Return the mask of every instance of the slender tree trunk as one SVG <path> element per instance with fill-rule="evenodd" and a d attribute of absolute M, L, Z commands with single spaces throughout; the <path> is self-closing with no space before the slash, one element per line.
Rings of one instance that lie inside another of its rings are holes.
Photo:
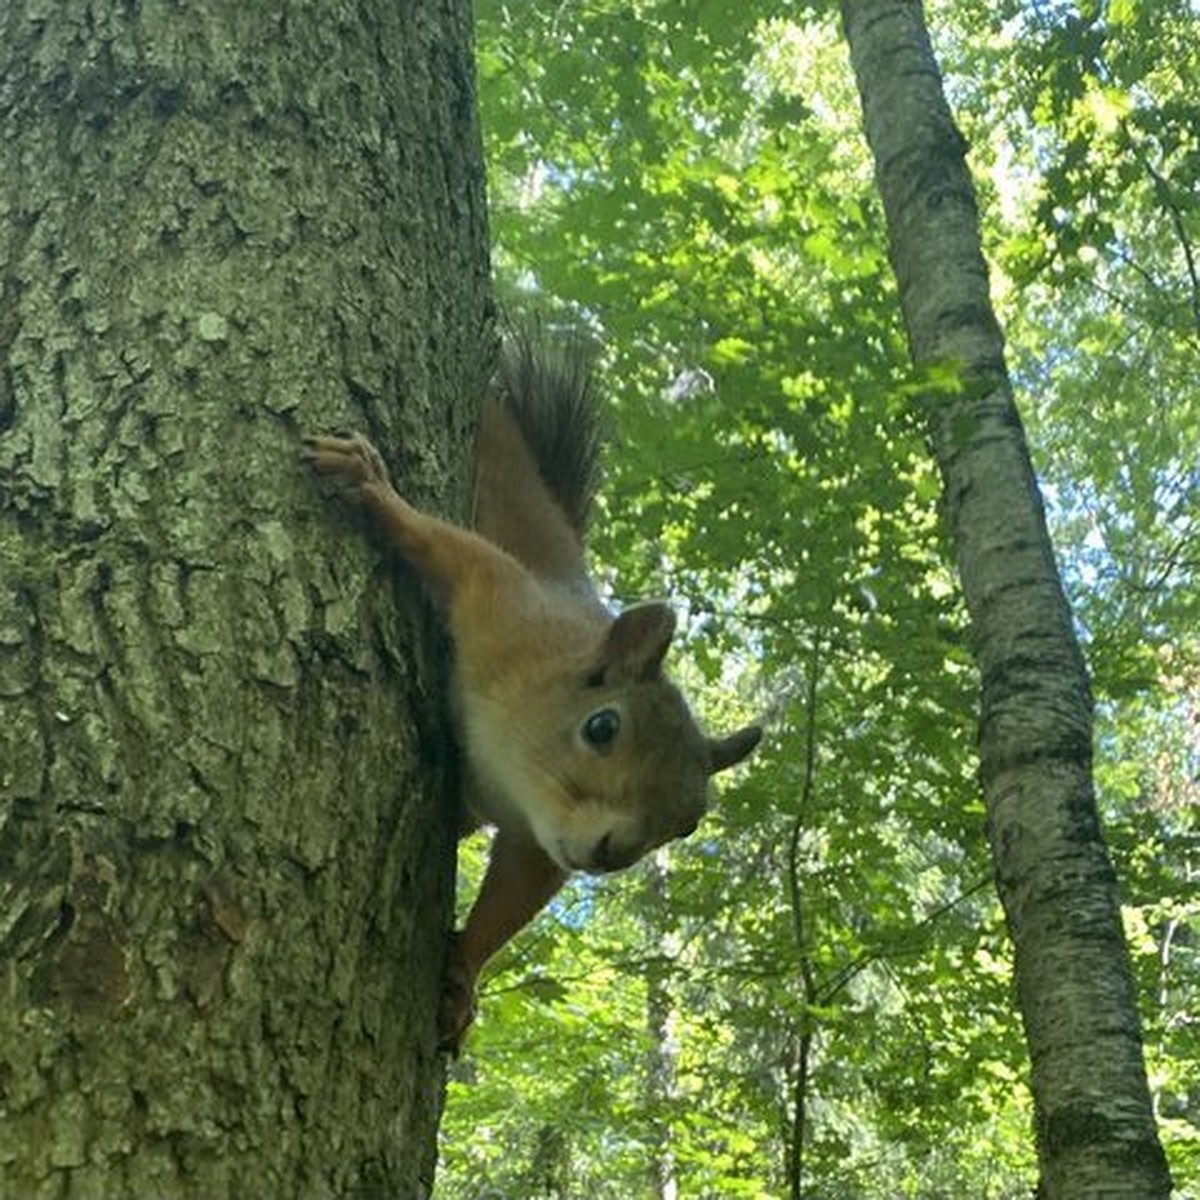
<path fill-rule="evenodd" d="M 814 934 L 807 920 L 803 882 L 803 840 L 812 822 L 816 790 L 819 685 L 823 664 L 822 630 L 814 629 L 805 694 L 805 748 L 803 780 L 788 846 L 787 873 L 795 955 L 802 989 L 803 1012 L 790 1040 L 794 1042 L 789 1071 L 789 1099 L 791 1111 L 787 1139 L 786 1165 L 789 1200 L 803 1200 L 806 1141 L 808 1137 L 808 1104 L 816 1036 L 813 1012 L 822 1001 L 812 955 Z"/>
<path fill-rule="evenodd" d="M 670 985 L 669 964 L 679 953 L 679 937 L 669 930 L 663 930 L 653 916 L 647 923 L 648 942 L 653 956 L 647 968 L 646 1020 L 648 1039 L 648 1053 L 645 1071 L 645 1092 L 647 1108 L 651 1114 L 652 1152 L 649 1167 L 650 1194 L 657 1200 L 677 1200 L 678 1188 L 672 1139 L 672 1107 L 676 1101 L 678 1046 L 674 1029 L 674 1005 Z M 644 869 L 649 914 L 658 914 L 667 911 L 669 881 L 666 850 L 660 849 L 649 856 Z"/>
<path fill-rule="evenodd" d="M 422 1196 L 428 1193 L 442 1083 L 434 1021 L 454 859 L 438 662 L 427 609 L 407 575 L 395 585 L 354 515 L 330 505 L 298 460 L 301 431 L 364 426 L 393 459 L 398 483 L 426 505 L 464 508 L 473 407 L 486 364 L 487 254 L 466 0 L 276 6 L 217 0 L 181 5 L 11 1 L 0 14 L 0 1118 L 0 1195 L 13 1197 Z"/>
<path fill-rule="evenodd" d="M 964 162 L 965 146 L 948 110 L 919 1 L 842 0 L 841 8 L 888 223 L 891 250 L 914 362 L 919 369 L 954 366 L 960 386 L 928 397 L 930 429 L 945 488 L 945 512 L 967 601 L 982 679 L 980 765 L 998 886 L 1014 947 L 1018 999 L 1030 1048 L 1042 1195 L 1055 1200 L 1078 1197 L 1144 1200 L 1168 1195 L 1170 1179 L 1151 1113 L 1136 1006 L 1114 875 L 1101 835 L 1093 789 L 1089 682 L 1055 564 L 1038 491 L 1004 363 L 1002 337 L 990 303 L 972 186 Z"/>

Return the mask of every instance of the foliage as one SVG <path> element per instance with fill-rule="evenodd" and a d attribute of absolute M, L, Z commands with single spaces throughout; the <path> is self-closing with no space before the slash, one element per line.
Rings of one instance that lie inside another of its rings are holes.
<path fill-rule="evenodd" d="M 694 838 L 627 878 L 577 882 L 491 974 L 480 1023 L 449 1092 L 440 1196 L 661 1196 L 756 1196 L 786 1195 L 798 1140 L 808 1197 L 1026 1196 L 1033 1178 L 1024 1056 L 973 776 L 975 680 L 961 611 L 936 528 L 938 484 L 925 449 L 907 359 L 851 82 L 834 21 L 819 5 L 657 1 L 516 7 L 480 0 L 478 40 L 497 267 L 510 304 L 531 300 L 597 332 L 617 435 L 592 546 L 617 602 L 660 592 L 681 604 L 687 637 L 675 667 L 721 729 L 757 707 L 770 713 L 771 737 Z M 937 31 L 979 168 L 997 289 L 1102 707 L 1099 783 L 1126 889 L 1165 1134 L 1182 1187 L 1196 1181 L 1195 922 L 1194 817 L 1196 670 L 1194 554 L 1197 419 L 1186 246 L 1195 228 L 1195 16 L 1186 5 L 989 6 L 965 2 L 939 6 Z"/>

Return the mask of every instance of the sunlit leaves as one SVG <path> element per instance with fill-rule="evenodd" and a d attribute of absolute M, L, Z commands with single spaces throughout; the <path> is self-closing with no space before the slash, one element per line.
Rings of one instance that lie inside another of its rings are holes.
<path fill-rule="evenodd" d="M 639 875 L 576 888 L 501 961 L 446 1119 L 444 1195 L 649 1196 L 651 1166 L 669 1152 L 681 1196 L 782 1195 L 800 1045 L 810 1035 L 805 1176 L 819 1196 L 1016 1195 L 1032 1186 L 1028 1108 L 1002 928 L 991 891 L 973 762 L 975 679 L 956 588 L 938 537 L 939 482 L 924 445 L 923 398 L 962 385 L 955 370 L 914 379 L 907 362 L 855 95 L 834 22 L 820 6 L 667 0 L 510 5 L 480 0 L 478 39 L 497 269 L 503 289 L 567 311 L 599 335 L 616 434 L 592 542 L 600 576 L 617 602 L 669 594 L 684 616 L 674 666 L 711 726 L 724 729 L 765 710 L 770 738 L 692 839 L 671 853 L 666 897 L 652 898 Z M 1187 679 L 1173 703 L 1189 703 L 1196 629 L 1197 339 L 1183 243 L 1197 236 L 1197 15 L 1183 2 L 1087 5 L 945 0 L 937 26 L 982 179 L 988 232 L 1017 375 L 1103 708 L 1098 782 L 1139 913 L 1142 985 L 1153 996 L 1165 931 L 1182 910 L 1167 906 L 1191 820 L 1184 802 L 1164 824 L 1160 808 L 1198 768 L 1162 695 L 1166 679 Z M 1172 1121 L 1191 1078 L 1172 1062 L 1192 1051 L 1186 950 L 1176 941 L 1174 991 L 1148 1029 Z M 674 1089 L 665 1097 L 648 1090 L 649 993 L 656 978 L 670 997 Z"/>

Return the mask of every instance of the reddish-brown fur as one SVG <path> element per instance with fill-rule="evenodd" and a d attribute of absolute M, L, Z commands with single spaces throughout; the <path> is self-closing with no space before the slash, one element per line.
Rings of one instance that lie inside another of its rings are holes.
<path fill-rule="evenodd" d="M 708 776 L 745 758 L 760 738 L 756 726 L 715 741 L 704 736 L 661 666 L 675 625 L 670 609 L 661 603 L 636 605 L 614 618 L 602 606 L 585 568 L 581 526 L 590 501 L 590 480 L 563 478 L 563 463 L 540 464 L 521 425 L 580 413 L 581 393 L 563 396 L 564 410 L 547 408 L 561 382 L 584 379 L 579 371 L 541 376 L 532 356 L 485 402 L 477 446 L 475 532 L 420 512 L 394 492 L 378 452 L 363 438 L 309 438 L 308 457 L 315 469 L 350 484 L 389 541 L 444 599 L 455 648 L 456 705 L 467 765 L 468 806 L 482 819 L 497 826 L 487 873 L 465 926 L 455 939 L 447 966 L 442 1044 L 455 1051 L 473 1016 L 475 983 L 482 965 L 549 901 L 573 869 L 605 873 L 628 865 L 667 840 L 690 833 L 705 811 Z M 541 407 L 522 410 L 513 386 L 542 388 Z M 557 498 L 546 481 L 553 477 L 564 490 Z M 583 453 L 578 472 L 590 471 L 590 455 Z"/>

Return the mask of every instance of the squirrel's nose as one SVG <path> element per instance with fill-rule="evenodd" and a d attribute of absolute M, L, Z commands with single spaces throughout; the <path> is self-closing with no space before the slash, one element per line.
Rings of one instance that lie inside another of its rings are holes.
<path fill-rule="evenodd" d="M 639 857 L 640 851 L 636 846 L 622 846 L 610 831 L 602 836 L 593 846 L 587 870 L 603 873 L 619 870 L 632 864 Z"/>

